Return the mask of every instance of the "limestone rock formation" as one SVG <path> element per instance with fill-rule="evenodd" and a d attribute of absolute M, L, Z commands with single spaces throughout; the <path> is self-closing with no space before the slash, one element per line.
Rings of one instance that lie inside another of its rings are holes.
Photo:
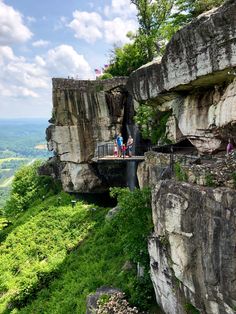
<path fill-rule="evenodd" d="M 185 183 L 181 183 L 168 180 L 159 182 L 154 189 L 152 197 L 153 218 L 155 231 L 149 242 L 149 251 L 151 259 L 151 274 L 158 302 L 162 307 L 166 314 L 182 314 L 186 312 L 188 306 L 199 310 L 201 314 L 235 314 L 236 296 L 236 265 L 235 244 L 236 234 L 235 221 L 236 213 L 235 209 L 236 195 L 234 190 L 223 188 L 212 189 L 195 186 Z"/>
<path fill-rule="evenodd" d="M 224 82 L 225 80 L 225 73 L 228 69 L 236 66 L 236 4 L 234 0 L 230 0 L 217 10 L 213 10 L 201 15 L 188 25 L 176 33 L 168 44 L 164 55 L 161 61 L 153 61 L 133 72 L 130 76 L 127 84 L 129 89 L 138 101 L 143 101 L 163 96 L 162 101 L 165 100 L 165 93 L 167 92 L 191 90 L 194 87 L 206 87 Z"/>
<path fill-rule="evenodd" d="M 236 137 L 236 102 L 235 89 L 236 83 L 234 79 L 236 63 L 236 1 L 228 0 L 225 5 L 201 15 L 188 25 L 176 33 L 168 44 L 164 55 L 161 61 L 154 61 L 143 66 L 131 74 L 128 80 L 127 87 L 136 100 L 140 102 L 147 101 L 158 107 L 160 111 L 169 111 L 173 114 L 167 125 L 167 135 L 174 143 L 186 137 L 203 153 L 211 153 L 223 148 L 228 137 Z"/>
<path fill-rule="evenodd" d="M 111 170 L 109 178 L 109 173 L 104 174 L 109 167 L 109 164 L 99 172 L 99 167 L 91 161 L 97 155 L 97 148 L 99 144 L 110 142 L 114 140 L 115 134 L 119 132 L 132 122 L 133 110 L 133 105 L 132 98 L 125 89 L 127 78 L 114 78 L 116 79 L 101 81 L 80 81 L 68 79 L 53 79 L 53 111 L 51 123 L 47 130 L 48 149 L 53 151 L 60 163 L 60 177 L 65 191 L 74 192 L 101 192 L 107 190 L 109 181 L 113 175 L 113 184 L 119 185 L 123 183 L 125 177 L 123 164 L 110 165 Z M 120 172 L 120 182 L 117 182 L 117 176 Z"/>

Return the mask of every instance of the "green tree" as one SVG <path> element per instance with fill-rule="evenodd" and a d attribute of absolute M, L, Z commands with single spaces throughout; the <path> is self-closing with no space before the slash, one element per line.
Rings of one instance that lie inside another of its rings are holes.
<path fill-rule="evenodd" d="M 172 9 L 174 4 L 174 0 L 130 0 L 136 6 L 137 10 L 137 16 L 139 24 L 139 28 L 135 40 L 140 50 L 143 51 L 143 55 L 145 55 L 148 61 L 152 60 L 156 54 L 161 52 L 162 45 L 160 43 L 164 40 L 161 30 L 163 26 L 171 16 Z"/>
<path fill-rule="evenodd" d="M 24 166 L 18 170 L 15 174 L 12 186 L 12 188 L 9 200 L 8 200 L 4 209 L 7 214 L 15 213 L 26 210 L 34 201 L 41 198 L 51 192 L 59 192 L 60 188 L 56 181 L 50 177 L 46 176 L 38 176 L 38 168 L 42 161 L 37 161 L 33 164 L 28 166 Z"/>
<path fill-rule="evenodd" d="M 136 42 L 133 43 L 126 44 L 122 47 L 115 47 L 111 57 L 111 64 L 107 70 L 106 69 L 106 73 L 110 73 L 113 76 L 127 76 L 133 71 L 141 66 L 148 61 L 143 53 L 139 48 L 139 47 Z"/>
<path fill-rule="evenodd" d="M 155 105 L 153 106 L 150 104 L 141 104 L 138 108 L 135 117 L 135 121 L 139 127 L 143 138 L 151 140 L 152 143 L 155 144 L 159 141 L 164 142 L 162 143 L 167 143 L 171 142 L 166 138 L 166 125 L 167 121 L 171 114 L 170 110 L 167 112 L 163 112 L 159 111 Z"/>
<path fill-rule="evenodd" d="M 137 7 L 137 15 L 139 26 L 138 30 L 136 34 L 128 33 L 127 35 L 131 40 L 132 42 L 121 47 L 115 47 L 111 54 L 110 67 L 105 71 L 113 76 L 124 76 L 128 75 L 133 71 L 150 61 L 156 56 L 163 54 L 167 43 L 171 38 L 175 32 L 192 20 L 195 17 L 205 11 L 218 6 L 224 2 L 224 0 L 130 0 Z"/>

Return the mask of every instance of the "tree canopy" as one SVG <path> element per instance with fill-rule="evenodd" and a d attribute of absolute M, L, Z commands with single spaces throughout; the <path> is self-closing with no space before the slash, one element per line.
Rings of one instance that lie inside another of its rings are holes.
<path fill-rule="evenodd" d="M 129 33 L 126 35 L 131 39 L 131 43 L 126 44 L 122 47 L 115 47 L 112 52 L 110 63 L 110 67 L 105 71 L 113 76 L 125 76 L 130 74 L 134 70 L 146 63 L 153 60 L 154 57 L 163 54 L 166 45 L 175 32 L 201 13 L 218 6 L 222 4 L 225 0 L 129 0 L 136 6 L 137 12 L 137 16 L 139 27 L 135 34 Z"/>

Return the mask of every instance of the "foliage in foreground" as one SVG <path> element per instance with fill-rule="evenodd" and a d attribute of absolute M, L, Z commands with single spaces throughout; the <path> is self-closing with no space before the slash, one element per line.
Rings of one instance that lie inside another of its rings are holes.
<path fill-rule="evenodd" d="M 148 265 L 147 246 L 146 240 L 151 229 L 150 192 L 136 190 L 132 192 L 125 189 L 114 189 L 112 193 L 117 196 L 122 210 L 112 221 L 105 221 L 106 209 L 78 202 L 73 208 L 71 204 L 71 196 L 63 193 L 47 197 L 43 200 L 34 198 L 34 203 L 19 214 L 17 218 L 11 217 L 12 224 L 5 228 L 3 219 L 3 229 L 0 233 L 1 244 L 0 249 L 0 313 L 45 313 L 85 313 L 86 297 L 102 285 L 107 285 L 118 287 L 124 291 L 132 304 L 144 309 L 149 308 L 154 301 L 153 290 L 147 268 L 143 278 L 137 278 L 135 266 L 130 270 L 123 268 L 125 262 L 129 261 L 134 263 L 138 261 L 144 266 Z M 15 181 L 23 179 L 18 177 Z"/>
<path fill-rule="evenodd" d="M 24 166 L 18 170 L 15 174 L 12 186 L 10 197 L 6 204 L 5 208 L 5 212 L 8 214 L 14 213 L 15 214 L 22 211 L 26 210 L 34 201 L 41 199 L 50 193 L 52 194 L 57 192 L 61 189 L 57 182 L 53 181 L 51 177 L 43 176 L 37 176 L 37 170 L 41 163 L 41 161 L 37 161 L 32 165 L 28 166 Z"/>

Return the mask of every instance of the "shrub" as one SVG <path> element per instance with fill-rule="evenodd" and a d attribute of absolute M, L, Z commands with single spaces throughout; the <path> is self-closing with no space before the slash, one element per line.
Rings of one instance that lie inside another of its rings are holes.
<path fill-rule="evenodd" d="M 111 222 L 120 234 L 122 234 L 122 240 L 124 253 L 131 262 L 138 263 L 144 267 L 144 273 L 143 277 L 137 278 L 133 281 L 132 287 L 130 287 L 130 302 L 138 306 L 140 309 L 145 310 L 149 308 L 151 304 L 155 303 L 155 300 L 153 288 L 150 277 L 149 270 L 149 263 L 150 263 L 147 244 L 148 237 L 152 231 L 153 227 L 151 211 L 151 194 L 150 189 L 146 188 L 142 190 L 136 189 L 132 192 L 128 189 L 116 188 L 111 188 L 111 197 L 117 197 L 118 205 L 121 209 L 119 212 Z"/>
<path fill-rule="evenodd" d="M 39 166 L 41 165 L 41 161 L 37 161 L 33 164 L 28 166 L 24 166 L 17 171 L 14 178 L 11 192 L 10 197 L 6 204 L 5 208 L 4 208 L 7 214 L 15 213 L 26 210 L 34 201 L 41 199 L 50 193 L 53 194 L 59 192 L 61 188 L 58 182 L 53 180 L 51 177 L 45 176 L 39 176 L 37 171 Z"/>
<path fill-rule="evenodd" d="M 110 79 L 113 78 L 112 74 L 108 73 L 105 73 L 99 77 L 99 81 L 100 80 Z"/>
<path fill-rule="evenodd" d="M 233 182 L 234 187 L 236 188 L 236 172 L 233 172 L 232 176 Z"/>
<path fill-rule="evenodd" d="M 190 303 L 186 303 L 185 306 L 184 305 L 187 314 L 200 314 L 200 311 Z"/>
<path fill-rule="evenodd" d="M 112 197 L 117 197 L 118 205 L 121 209 L 116 216 L 116 219 L 113 220 L 123 235 L 123 237 L 125 244 L 125 249 L 130 256 L 130 260 L 136 262 L 141 262 L 141 264 L 146 265 L 147 259 L 149 262 L 149 257 L 147 249 L 147 239 L 151 232 L 153 227 L 151 211 L 151 194 L 148 188 L 142 190 L 136 189 L 132 192 L 127 188 L 111 188 L 110 193 Z"/>
<path fill-rule="evenodd" d="M 206 186 L 213 187 L 217 186 L 216 185 L 214 181 L 214 177 L 211 173 L 207 173 L 205 176 L 205 178 Z"/>
<path fill-rule="evenodd" d="M 174 165 L 174 169 L 175 177 L 176 177 L 178 181 L 188 181 L 188 177 L 186 172 L 184 170 L 179 162 L 176 162 Z"/>

